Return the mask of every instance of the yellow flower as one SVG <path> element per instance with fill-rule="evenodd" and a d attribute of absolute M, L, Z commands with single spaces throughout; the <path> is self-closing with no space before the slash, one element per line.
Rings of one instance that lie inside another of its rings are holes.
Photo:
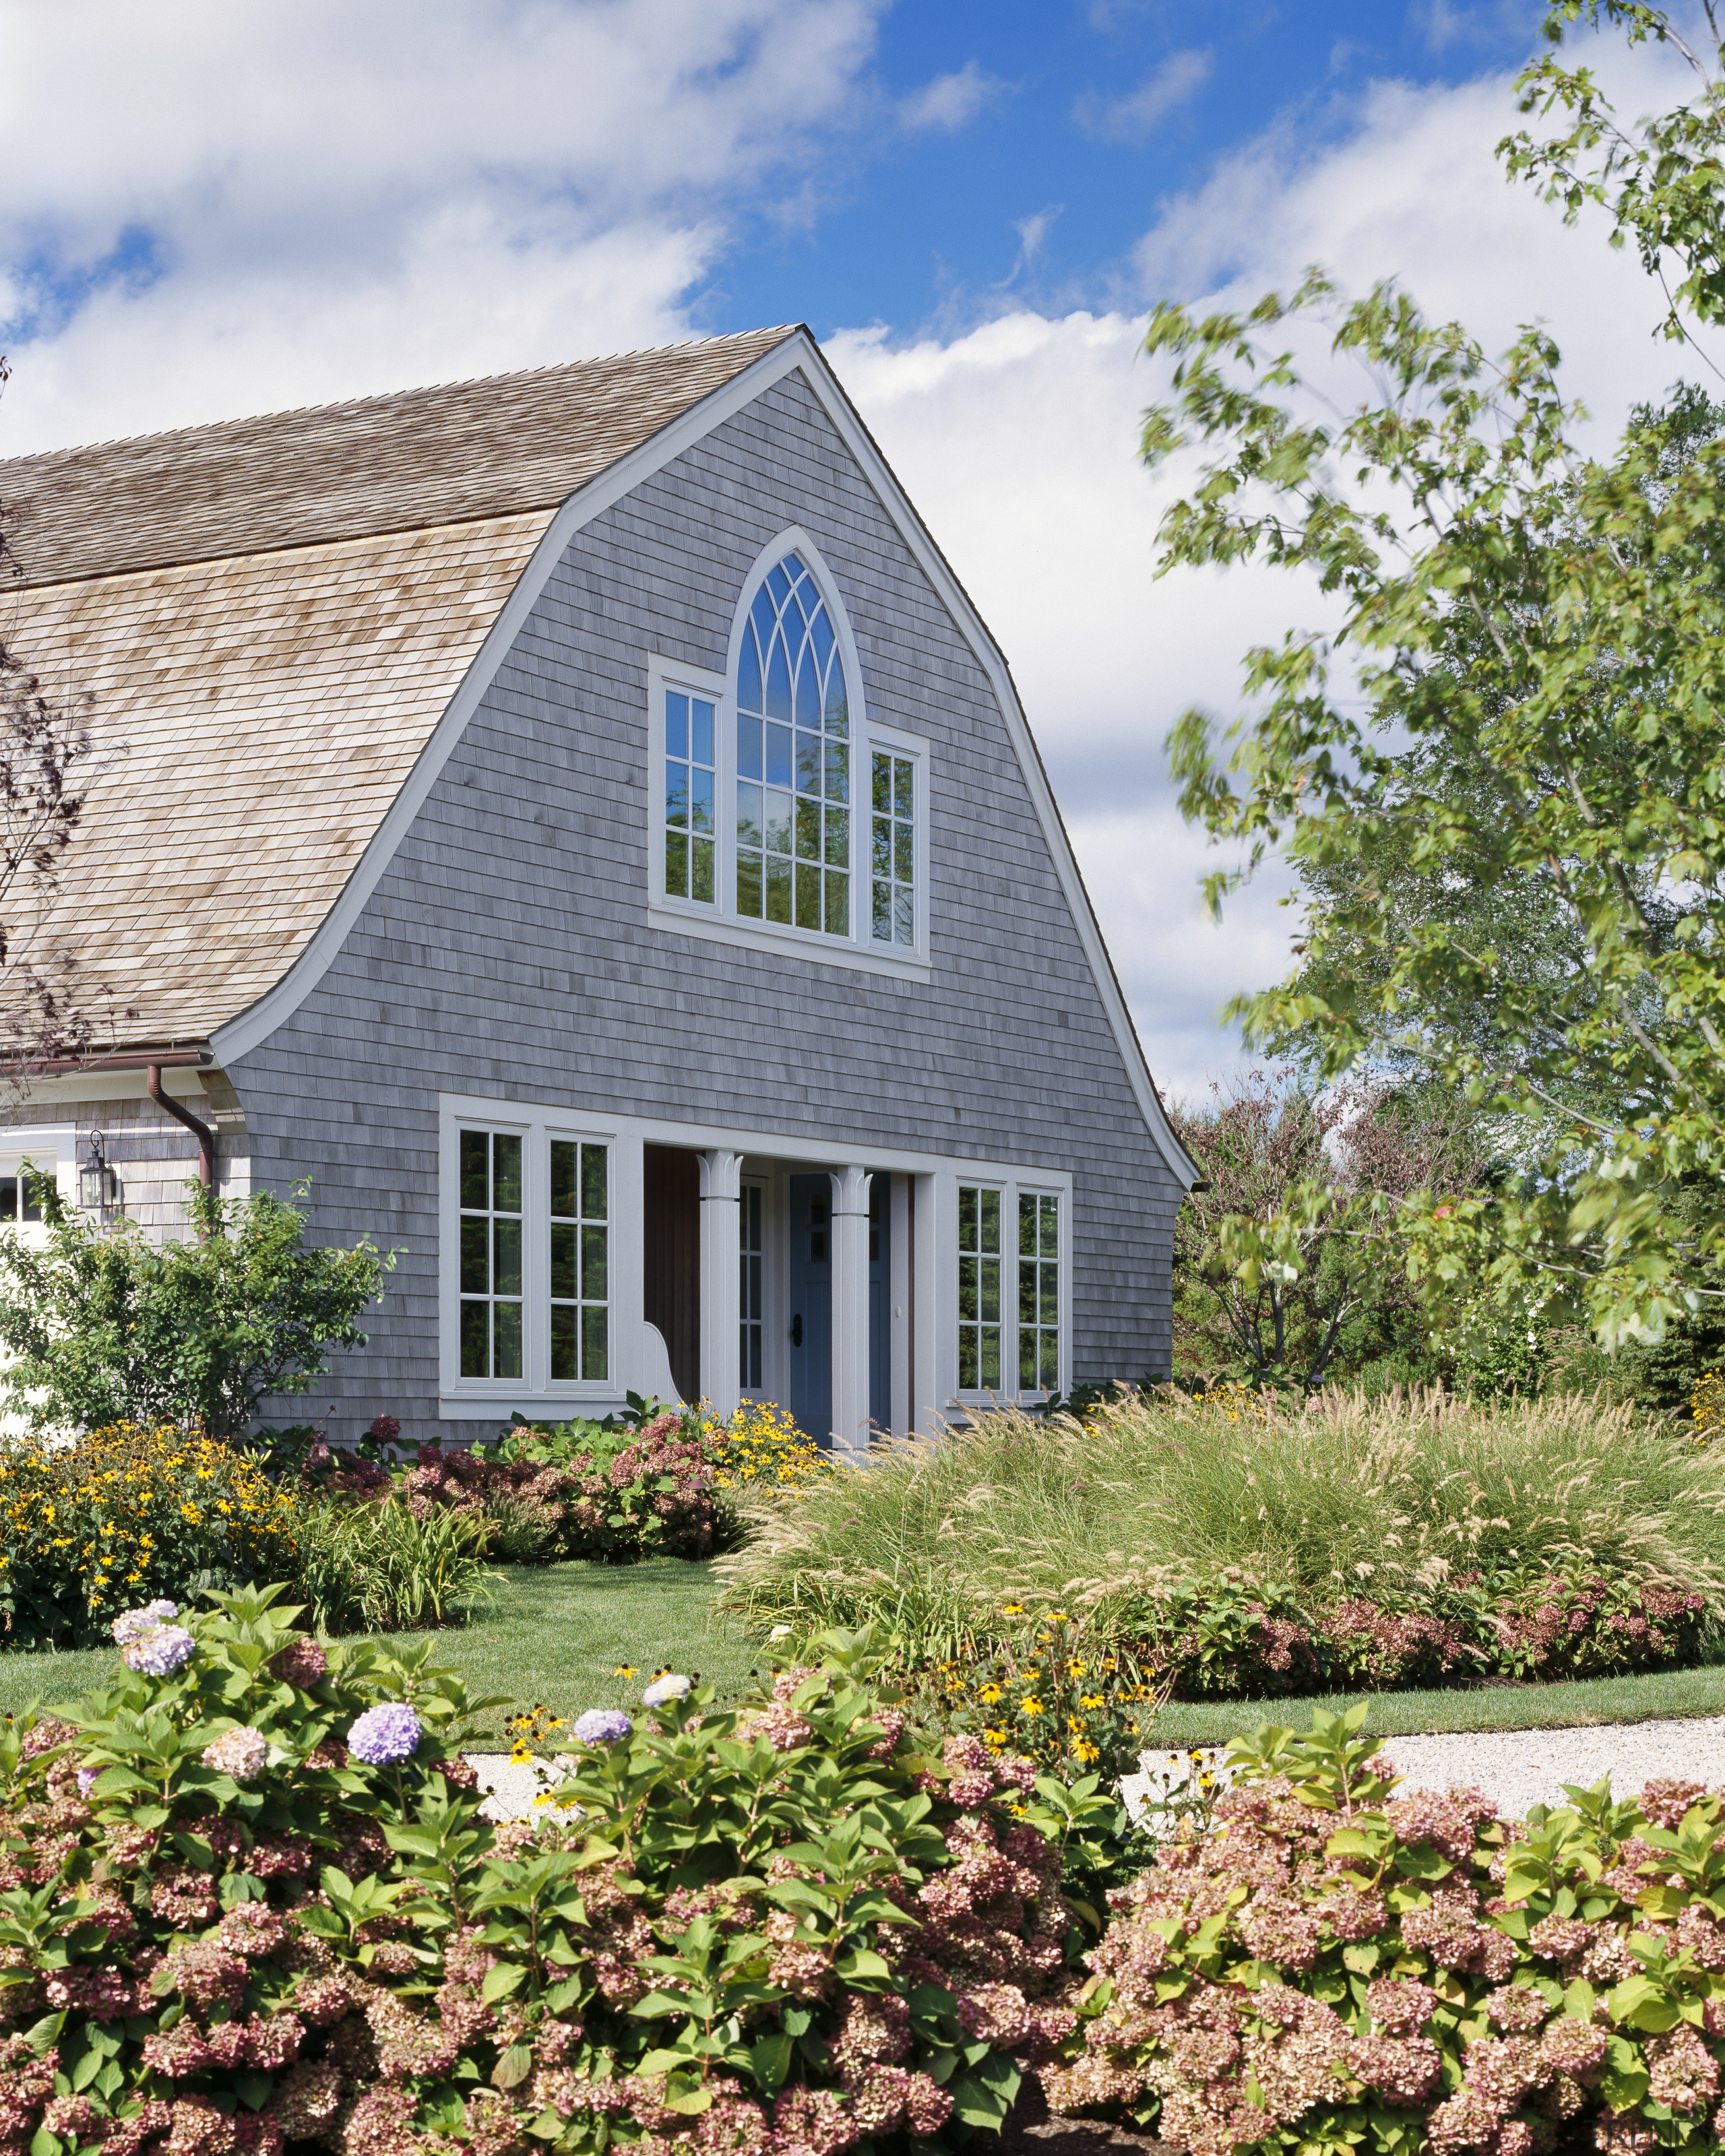
<path fill-rule="evenodd" d="M 1033 1696 L 1024 1697 L 1019 1703 L 1020 1712 L 1030 1717 L 1039 1716 L 1045 1711 L 1041 1701 Z"/>

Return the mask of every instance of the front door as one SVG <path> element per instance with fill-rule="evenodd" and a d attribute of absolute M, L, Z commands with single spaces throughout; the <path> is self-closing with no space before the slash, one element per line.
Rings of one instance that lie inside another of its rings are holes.
<path fill-rule="evenodd" d="M 789 1341 L 790 1408 L 798 1428 L 825 1446 L 831 1433 L 831 1179 L 824 1173 L 793 1175 L 790 1178 L 790 1337 Z"/>

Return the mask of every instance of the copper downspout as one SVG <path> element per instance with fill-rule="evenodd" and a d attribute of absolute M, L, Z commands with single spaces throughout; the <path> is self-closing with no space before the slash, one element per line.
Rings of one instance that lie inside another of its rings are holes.
<path fill-rule="evenodd" d="M 162 1064 L 151 1062 L 146 1068 L 146 1090 L 150 1098 L 163 1111 L 192 1131 L 198 1139 L 200 1149 L 200 1181 L 206 1193 L 213 1191 L 215 1133 L 211 1127 L 164 1092 L 162 1083 Z"/>

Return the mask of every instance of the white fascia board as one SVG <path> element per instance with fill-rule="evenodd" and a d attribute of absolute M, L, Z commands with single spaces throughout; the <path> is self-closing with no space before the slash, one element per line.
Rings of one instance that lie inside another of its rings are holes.
<path fill-rule="evenodd" d="M 573 494 L 552 518 L 451 701 L 331 910 L 282 981 L 209 1038 L 217 1060 L 225 1065 L 253 1051 L 293 1015 L 333 962 L 406 835 L 577 531 L 787 376 L 798 371 L 873 485 L 897 530 L 963 635 L 993 690 L 1140 1111 L 1173 1174 L 1189 1189 L 1200 1173 L 1175 1137 L 1155 1087 L 1006 660 L 811 336 L 800 329 Z"/>

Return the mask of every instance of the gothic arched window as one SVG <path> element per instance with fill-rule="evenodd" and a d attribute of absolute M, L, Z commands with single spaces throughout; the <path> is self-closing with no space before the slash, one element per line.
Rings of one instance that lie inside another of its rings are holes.
<path fill-rule="evenodd" d="M 844 665 L 828 608 L 805 562 L 791 551 L 763 578 L 742 626 L 737 675 L 736 889 L 738 915 L 844 937 L 851 935 L 851 732 Z"/>

